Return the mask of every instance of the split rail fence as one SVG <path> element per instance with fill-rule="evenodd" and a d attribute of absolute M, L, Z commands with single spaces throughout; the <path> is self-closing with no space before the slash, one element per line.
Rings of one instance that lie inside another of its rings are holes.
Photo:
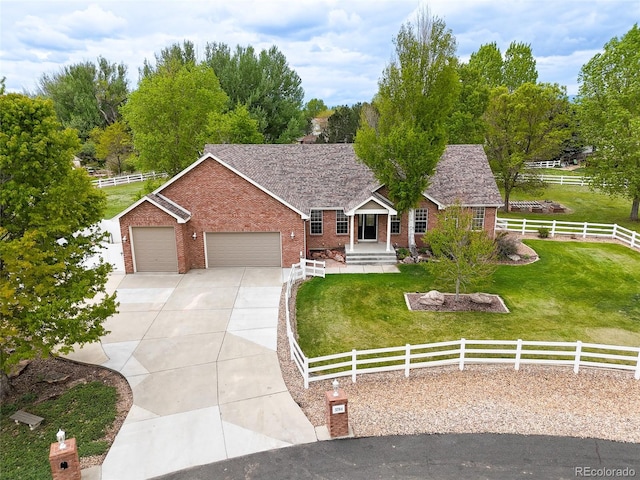
<path fill-rule="evenodd" d="M 456 364 L 461 371 L 468 364 L 513 364 L 516 371 L 524 364 L 563 366 L 572 367 L 576 374 L 581 367 L 607 368 L 634 372 L 634 379 L 640 379 L 640 347 L 617 346 L 577 342 L 552 342 L 517 340 L 470 340 L 464 339 L 435 343 L 374 349 L 358 350 L 311 358 L 307 358 L 296 340 L 291 324 L 289 300 L 294 282 L 310 276 L 324 276 L 319 265 L 309 270 L 304 261 L 291 267 L 286 289 L 286 327 L 291 357 L 303 378 L 305 389 L 312 382 L 343 377 L 351 377 L 352 382 L 356 382 L 357 375 L 402 370 L 407 378 L 412 369 Z"/>
<path fill-rule="evenodd" d="M 548 229 L 550 238 L 559 235 L 571 235 L 583 238 L 592 237 L 608 238 L 615 239 L 632 248 L 640 248 L 640 233 L 615 224 L 607 224 L 583 222 L 572 222 L 553 220 L 519 219 L 512 218 L 497 218 L 496 219 L 496 230 L 503 230 L 525 234 L 538 233 L 541 228 Z"/>

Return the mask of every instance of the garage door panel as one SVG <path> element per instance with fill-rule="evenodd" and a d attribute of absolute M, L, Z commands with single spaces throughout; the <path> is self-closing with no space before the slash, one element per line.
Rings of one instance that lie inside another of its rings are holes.
<path fill-rule="evenodd" d="M 132 237 L 134 257 L 136 268 L 136 272 L 178 272 L 178 266 L 177 251 L 175 233 L 173 227 L 132 227 Z"/>
<path fill-rule="evenodd" d="M 207 259 L 208 267 L 235 266 L 247 266 L 264 267 L 281 266 L 281 241 L 279 232 L 210 232 L 206 234 L 207 246 Z"/>

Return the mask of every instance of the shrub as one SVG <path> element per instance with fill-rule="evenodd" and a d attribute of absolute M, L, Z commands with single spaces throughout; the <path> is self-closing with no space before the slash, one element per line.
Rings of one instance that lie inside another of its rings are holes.
<path fill-rule="evenodd" d="M 402 260 L 407 257 L 410 256 L 410 252 L 407 248 L 401 247 L 396 250 L 397 259 Z"/>
<path fill-rule="evenodd" d="M 495 238 L 496 250 L 499 259 L 504 260 L 509 258 L 509 256 L 517 254 L 519 241 L 515 236 L 511 235 L 507 232 L 503 231 L 498 233 Z"/>
<path fill-rule="evenodd" d="M 538 229 L 538 234 L 539 238 L 548 238 L 549 236 L 550 231 L 548 228 L 542 227 Z"/>

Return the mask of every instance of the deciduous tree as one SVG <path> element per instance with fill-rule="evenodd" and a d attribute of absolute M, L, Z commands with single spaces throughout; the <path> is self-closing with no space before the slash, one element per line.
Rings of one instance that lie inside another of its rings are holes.
<path fill-rule="evenodd" d="M 90 268 L 85 262 L 97 252 L 104 235 L 90 227 L 101 219 L 106 203 L 104 194 L 93 187 L 85 170 L 72 168 L 72 158 L 79 145 L 76 131 L 62 129 L 51 101 L 14 94 L 0 95 L 0 370 L 4 379 L 11 366 L 23 359 L 46 356 L 54 352 L 68 353 L 74 345 L 93 342 L 106 333 L 102 322 L 116 311 L 115 295 L 106 295 L 105 286 L 111 266 L 102 262 Z"/>
<path fill-rule="evenodd" d="M 614 38 L 605 45 L 602 53 L 597 54 L 582 68 L 580 76 L 579 106 L 580 129 L 586 144 L 594 146 L 594 152 L 588 163 L 588 172 L 592 179 L 592 185 L 601 188 L 613 195 L 624 195 L 632 201 L 630 218 L 637 221 L 639 217 L 640 197 L 640 30 L 636 24 L 621 38 Z"/>
<path fill-rule="evenodd" d="M 208 120 L 205 133 L 207 142 L 214 143 L 243 144 L 255 144 L 264 143 L 264 136 L 258 131 L 258 121 L 251 117 L 245 105 L 239 105 L 233 110 L 226 113 L 221 113 L 215 112 L 210 114 Z"/>
<path fill-rule="evenodd" d="M 527 169 L 527 163 L 551 159 L 559 154 L 565 141 L 571 134 L 569 115 L 569 104 L 565 90 L 557 85 L 525 83 L 510 94 L 505 86 L 493 90 L 484 118 L 486 125 L 486 138 L 485 147 L 492 169 L 503 189 L 505 197 L 505 212 L 509 209 L 510 194 L 516 188 L 524 189 L 539 187 L 541 183 L 536 180 L 535 174 Z"/>
<path fill-rule="evenodd" d="M 132 130 L 134 146 L 138 153 L 142 166 L 150 170 L 164 171 L 172 175 L 179 172 L 197 159 L 207 141 L 206 134 L 207 117 L 212 113 L 223 112 L 226 108 L 228 98 L 221 88 L 213 70 L 205 65 L 195 65 L 188 63 L 175 68 L 159 68 L 156 73 L 142 78 L 137 90 L 131 94 L 128 102 L 122 109 L 124 118 Z"/>
<path fill-rule="evenodd" d="M 133 153 L 133 143 L 130 133 L 122 122 L 118 121 L 110 125 L 104 129 L 94 129 L 91 134 L 91 138 L 95 142 L 97 158 L 105 160 L 108 169 L 117 174 L 121 174 L 125 168 L 128 161 Z"/>
<path fill-rule="evenodd" d="M 473 230 L 473 216 L 471 210 L 457 204 L 449 207 L 437 214 L 437 220 L 435 228 L 425 234 L 424 239 L 425 243 L 429 245 L 434 256 L 437 261 L 426 264 L 445 285 L 455 287 L 455 298 L 458 302 L 460 291 L 474 285 L 478 285 L 487 281 L 496 270 L 496 249 L 494 241 L 489 237 L 484 229 Z"/>
<path fill-rule="evenodd" d="M 408 241 L 411 248 L 415 250 L 414 210 L 428 185 L 430 177 L 446 146 L 446 122 L 458 94 L 458 77 L 456 71 L 455 39 L 443 20 L 431 16 L 423 9 L 417 16 L 414 24 L 408 23 L 402 26 L 395 40 L 395 56 L 383 72 L 378 93 L 374 99 L 375 109 L 364 108 L 360 127 L 356 136 L 355 151 L 360 160 L 372 169 L 378 180 L 388 188 L 389 196 L 399 211 L 409 213 Z"/>

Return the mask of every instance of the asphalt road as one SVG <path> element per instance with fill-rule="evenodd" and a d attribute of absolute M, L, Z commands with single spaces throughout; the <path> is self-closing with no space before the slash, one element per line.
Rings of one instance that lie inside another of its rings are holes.
<path fill-rule="evenodd" d="M 358 438 L 318 442 L 249 455 L 181 471 L 157 478 L 168 480 L 229 480 L 336 479 L 355 480 L 400 479 L 476 480 L 483 479 L 535 479 L 554 480 L 584 478 L 640 478 L 640 444 L 619 443 L 602 440 L 558 437 L 485 434 L 460 434 L 456 435 L 424 435 Z"/>

